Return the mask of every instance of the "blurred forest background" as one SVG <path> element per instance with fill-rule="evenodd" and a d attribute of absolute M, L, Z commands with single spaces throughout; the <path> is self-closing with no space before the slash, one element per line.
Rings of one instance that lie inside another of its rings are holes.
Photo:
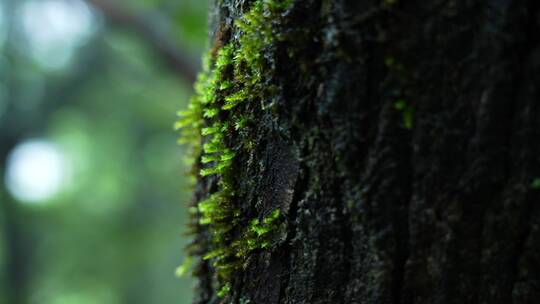
<path fill-rule="evenodd" d="M 189 278 L 176 278 L 173 270 L 182 263 L 187 237 L 183 235 L 190 192 L 181 147 L 176 144 L 177 134 L 172 128 L 176 111 L 184 107 L 191 93 L 191 81 L 199 63 L 200 54 L 206 43 L 207 0 L 0 0 L 0 165 L 3 181 L 0 187 L 0 304 L 46 304 L 187 303 L 191 301 L 192 283 Z"/>

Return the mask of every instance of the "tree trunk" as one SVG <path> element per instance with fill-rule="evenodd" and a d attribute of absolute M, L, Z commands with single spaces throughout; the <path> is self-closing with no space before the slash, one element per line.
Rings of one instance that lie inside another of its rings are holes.
<path fill-rule="evenodd" d="M 184 138 L 194 143 L 195 169 L 201 172 L 198 179 L 193 220 L 194 241 L 189 250 L 199 260 L 193 271 L 198 278 L 196 303 L 250 303 L 254 304 L 301 303 L 472 303 L 539 303 L 540 287 L 540 2 L 533 0 L 404 1 L 393 0 L 219 0 L 211 10 L 211 48 L 206 71 L 201 78 L 192 105 L 179 126 L 188 129 Z"/>
<path fill-rule="evenodd" d="M 25 227 L 25 221 L 29 220 L 25 217 L 24 210 L 20 208 L 8 193 L 6 187 L 2 184 L 0 187 L 0 243 L 1 254 L 0 269 L 2 271 L 0 277 L 0 291 L 2 296 L 0 298 L 0 304 L 22 304 L 27 303 L 28 299 L 27 293 L 29 285 L 29 278 L 31 277 L 33 249 L 34 249 L 32 237 Z M 0 172 L 6 172 L 8 155 L 11 150 L 15 147 L 18 136 L 12 133 L 10 134 L 2 134 L 0 141 Z"/>

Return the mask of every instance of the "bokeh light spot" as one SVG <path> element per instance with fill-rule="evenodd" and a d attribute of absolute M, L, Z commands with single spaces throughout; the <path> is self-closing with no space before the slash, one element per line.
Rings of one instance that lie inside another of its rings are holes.
<path fill-rule="evenodd" d="M 68 177 L 68 167 L 63 152 L 54 143 L 41 139 L 26 141 L 16 146 L 10 154 L 8 158 L 6 175 L 5 179 L 7 188 L 15 198 L 24 203 L 42 203 L 52 198 L 61 191 L 66 184 Z"/>
<path fill-rule="evenodd" d="M 95 24 L 92 13 L 87 5 L 82 0 L 35 0 L 26 2 L 23 6 L 20 13 L 20 19 L 29 43 L 31 54 L 36 60 L 40 64 L 47 68 L 54 69 L 59 69 L 65 67 L 71 60 L 75 52 L 76 48 L 86 42 L 95 29 Z"/>

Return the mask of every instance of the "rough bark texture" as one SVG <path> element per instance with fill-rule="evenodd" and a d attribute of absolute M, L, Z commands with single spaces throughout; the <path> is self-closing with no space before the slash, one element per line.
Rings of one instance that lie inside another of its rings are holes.
<path fill-rule="evenodd" d="M 406 304 L 435 303 L 538 303 L 540 299 L 540 190 L 530 184 L 540 174 L 540 2 L 533 0 L 402 1 L 362 0 L 296 0 L 282 16 L 275 31 L 288 37 L 265 49 L 264 55 L 274 66 L 272 82 L 278 89 L 270 109 L 262 110 L 259 101 L 247 109 L 257 122 L 247 129 L 255 143 L 253 150 L 241 152 L 235 160 L 235 179 L 238 189 L 237 203 L 244 216 L 252 219 L 280 207 L 286 223 L 283 240 L 272 249 L 255 251 L 247 266 L 233 275 L 231 292 L 224 298 L 216 297 L 214 269 L 209 261 L 202 261 L 196 272 L 199 277 L 197 303 L 242 303 L 265 304 L 298 303 L 402 303 Z M 212 7 L 212 40 L 216 47 L 239 39 L 233 21 L 248 11 L 253 0 L 221 0 Z M 207 177 L 198 182 L 197 198 L 201 198 L 216 190 L 216 177 Z M 202 241 L 210 236 L 201 225 L 197 238 Z M 223 35 L 223 27 L 231 33 Z"/>

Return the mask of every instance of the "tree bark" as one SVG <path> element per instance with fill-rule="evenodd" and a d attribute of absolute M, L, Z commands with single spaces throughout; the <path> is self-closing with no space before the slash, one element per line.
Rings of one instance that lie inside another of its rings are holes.
<path fill-rule="evenodd" d="M 273 91 L 251 101 L 240 110 L 252 119 L 242 132 L 228 132 L 228 143 L 236 153 L 233 166 L 234 203 L 240 211 L 239 226 L 248 226 L 253 219 L 264 219 L 272 210 L 280 209 L 283 222 L 271 247 L 255 249 L 230 278 L 230 292 L 219 298 L 216 281 L 220 280 L 212 260 L 200 258 L 195 270 L 198 279 L 196 303 L 248 303 L 257 304 L 308 303 L 401 303 L 408 304 L 433 303 L 538 303 L 540 299 L 540 186 L 540 155 L 540 2 L 533 0 L 404 1 L 394 0 L 296 0 L 270 20 L 272 33 L 280 38 L 265 46 L 261 53 L 268 74 L 262 83 Z M 244 33 L 235 22 L 250 12 L 256 2 L 273 3 L 269 0 L 220 0 L 211 9 L 211 37 L 213 55 L 226 44 L 241 45 Z M 213 249 L 211 226 L 197 223 L 195 214 L 195 255 L 202 257 Z M 222 175 L 200 177 L 196 189 L 197 203 L 217 191 Z M 249 139 L 251 149 L 241 148 L 235 143 Z M 234 75 L 235 86 L 242 80 Z"/>

